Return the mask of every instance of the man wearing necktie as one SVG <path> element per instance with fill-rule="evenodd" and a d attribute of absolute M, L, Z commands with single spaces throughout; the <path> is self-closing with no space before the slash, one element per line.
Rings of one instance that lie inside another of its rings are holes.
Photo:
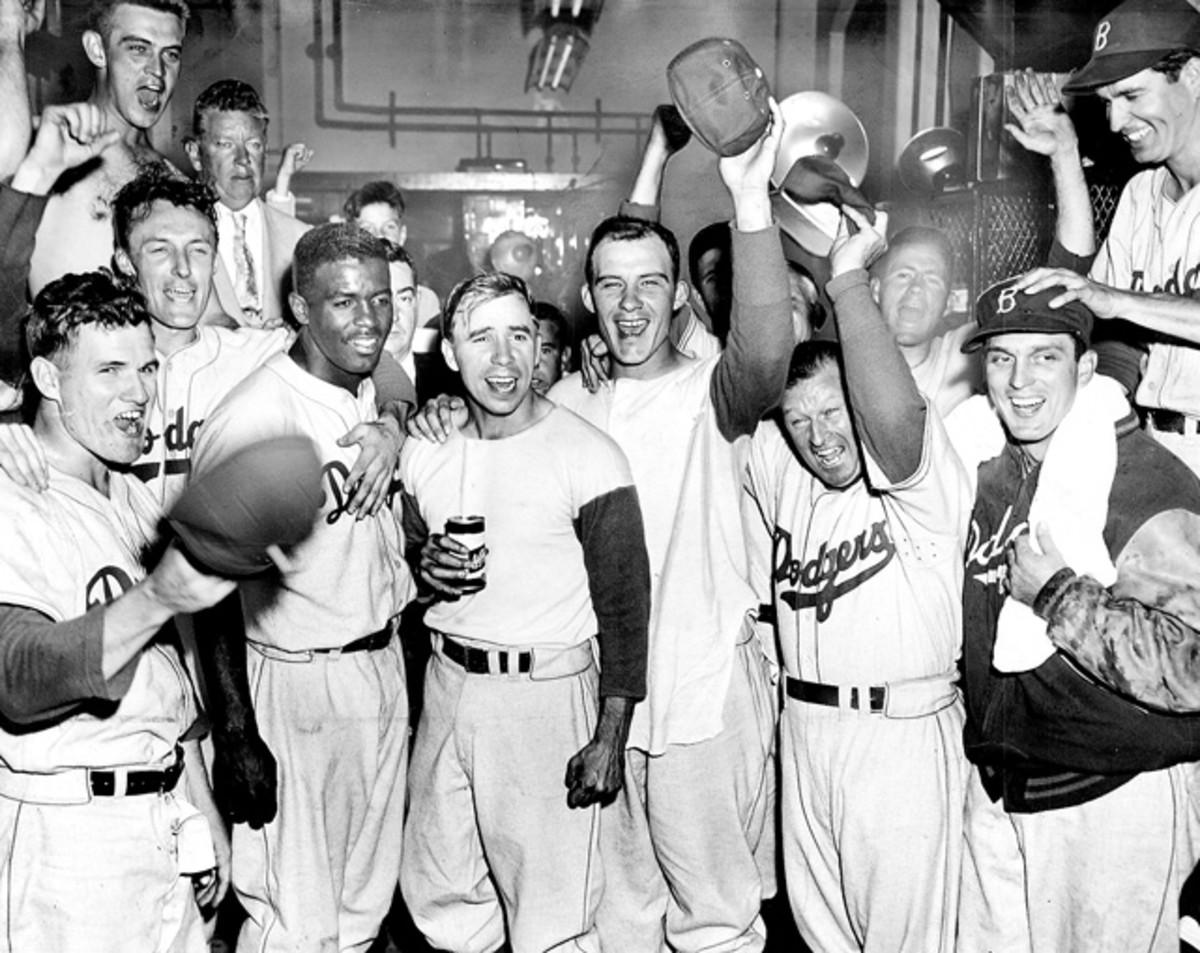
<path fill-rule="evenodd" d="M 205 321 L 220 320 L 220 312 L 232 316 L 238 325 L 272 328 L 285 323 L 284 284 L 296 242 L 309 226 L 269 206 L 260 197 L 266 148 L 267 112 L 255 88 L 239 80 L 225 79 L 212 84 L 197 97 L 193 112 L 193 136 L 184 144 L 196 174 L 213 187 L 218 197 L 218 259 L 214 275 L 214 292 Z"/>

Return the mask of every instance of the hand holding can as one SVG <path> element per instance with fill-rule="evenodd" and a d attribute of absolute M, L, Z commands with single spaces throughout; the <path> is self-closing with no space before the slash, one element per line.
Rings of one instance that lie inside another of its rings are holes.
<path fill-rule="evenodd" d="M 458 587 L 462 593 L 467 594 L 477 592 L 486 586 L 486 567 L 485 518 L 479 515 L 449 517 L 446 521 L 444 531 L 446 538 L 456 543 L 465 550 L 464 554 L 466 577 L 459 582 Z"/>

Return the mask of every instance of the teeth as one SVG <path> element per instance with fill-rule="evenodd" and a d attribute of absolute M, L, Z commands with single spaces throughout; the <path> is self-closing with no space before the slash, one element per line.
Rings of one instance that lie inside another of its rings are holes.
<path fill-rule="evenodd" d="M 164 292 L 165 296 L 173 300 L 180 301 L 189 301 L 194 297 L 195 293 L 194 289 L 166 289 Z"/>
<path fill-rule="evenodd" d="M 515 389 L 517 383 L 516 379 L 505 377 L 501 378 L 493 377 L 484 378 L 489 385 L 495 389 L 505 393 Z"/>

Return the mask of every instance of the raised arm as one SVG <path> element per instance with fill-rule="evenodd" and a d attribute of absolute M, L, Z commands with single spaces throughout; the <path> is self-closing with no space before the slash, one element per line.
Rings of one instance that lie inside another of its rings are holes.
<path fill-rule="evenodd" d="M 31 138 L 32 120 L 26 75 L 25 44 L 27 35 L 40 27 L 44 13 L 44 0 L 34 0 L 27 4 L 19 0 L 0 0 L 0 116 L 4 117 L 0 136 L 0 179 L 8 179 L 28 150 Z"/>
<path fill-rule="evenodd" d="M 827 285 L 842 346 L 846 383 L 859 437 L 890 482 L 901 484 L 917 471 L 923 453 L 927 406 L 918 390 L 909 367 L 870 292 L 867 267 L 885 248 L 886 217 L 880 212 L 874 226 L 848 205 L 843 212 L 854 220 L 859 230 L 850 237 L 844 221 L 830 254 L 832 280 Z"/>
<path fill-rule="evenodd" d="M 1066 251 L 1077 256 L 1092 256 L 1096 249 L 1093 215 L 1074 126 L 1063 106 L 1061 95 L 1052 77 L 1027 70 L 1017 73 L 1005 96 L 1015 121 L 1005 127 L 1025 149 L 1048 157 L 1053 179 L 1057 212 L 1055 241 Z"/>
<path fill-rule="evenodd" d="M 777 103 L 771 99 L 772 121 L 764 135 L 743 154 L 719 159 L 719 171 L 733 201 L 735 213 L 732 238 L 733 280 L 733 305 L 729 337 L 712 379 L 711 395 L 722 435 L 729 441 L 753 432 L 760 418 L 777 404 L 783 391 L 793 343 L 789 291 L 780 235 L 774 223 L 769 194 L 770 180 L 784 125 Z"/>
<path fill-rule="evenodd" d="M 0 713 L 15 723 L 32 723 L 63 715 L 94 699 L 119 699 L 128 688 L 137 658 L 166 622 L 177 614 L 195 611 L 219 600 L 233 588 L 233 582 L 205 574 L 195 567 L 172 545 L 152 573 L 114 601 L 77 618 L 57 623 L 36 611 L 10 604 L 0 608 L 0 687 Z"/>

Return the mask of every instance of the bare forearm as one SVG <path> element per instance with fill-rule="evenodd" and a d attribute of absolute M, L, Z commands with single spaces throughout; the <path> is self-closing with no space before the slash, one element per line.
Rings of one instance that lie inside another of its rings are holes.
<path fill-rule="evenodd" d="M 1200 344 L 1200 300 L 1163 292 L 1149 293 L 1109 289 L 1114 298 L 1114 317 L 1118 317 L 1144 328 L 1194 344 Z"/>
<path fill-rule="evenodd" d="M 6 179 L 13 174 L 29 148 L 32 135 L 32 119 L 26 77 L 23 31 L 15 31 L 4 27 L 0 32 L 0 116 L 4 117 L 4 130 L 0 138 L 0 179 Z"/>
<path fill-rule="evenodd" d="M 1057 210 L 1056 237 L 1063 248 L 1077 255 L 1090 256 L 1096 252 L 1095 232 L 1090 198 L 1081 160 L 1077 147 L 1054 154 L 1051 164 Z"/>

